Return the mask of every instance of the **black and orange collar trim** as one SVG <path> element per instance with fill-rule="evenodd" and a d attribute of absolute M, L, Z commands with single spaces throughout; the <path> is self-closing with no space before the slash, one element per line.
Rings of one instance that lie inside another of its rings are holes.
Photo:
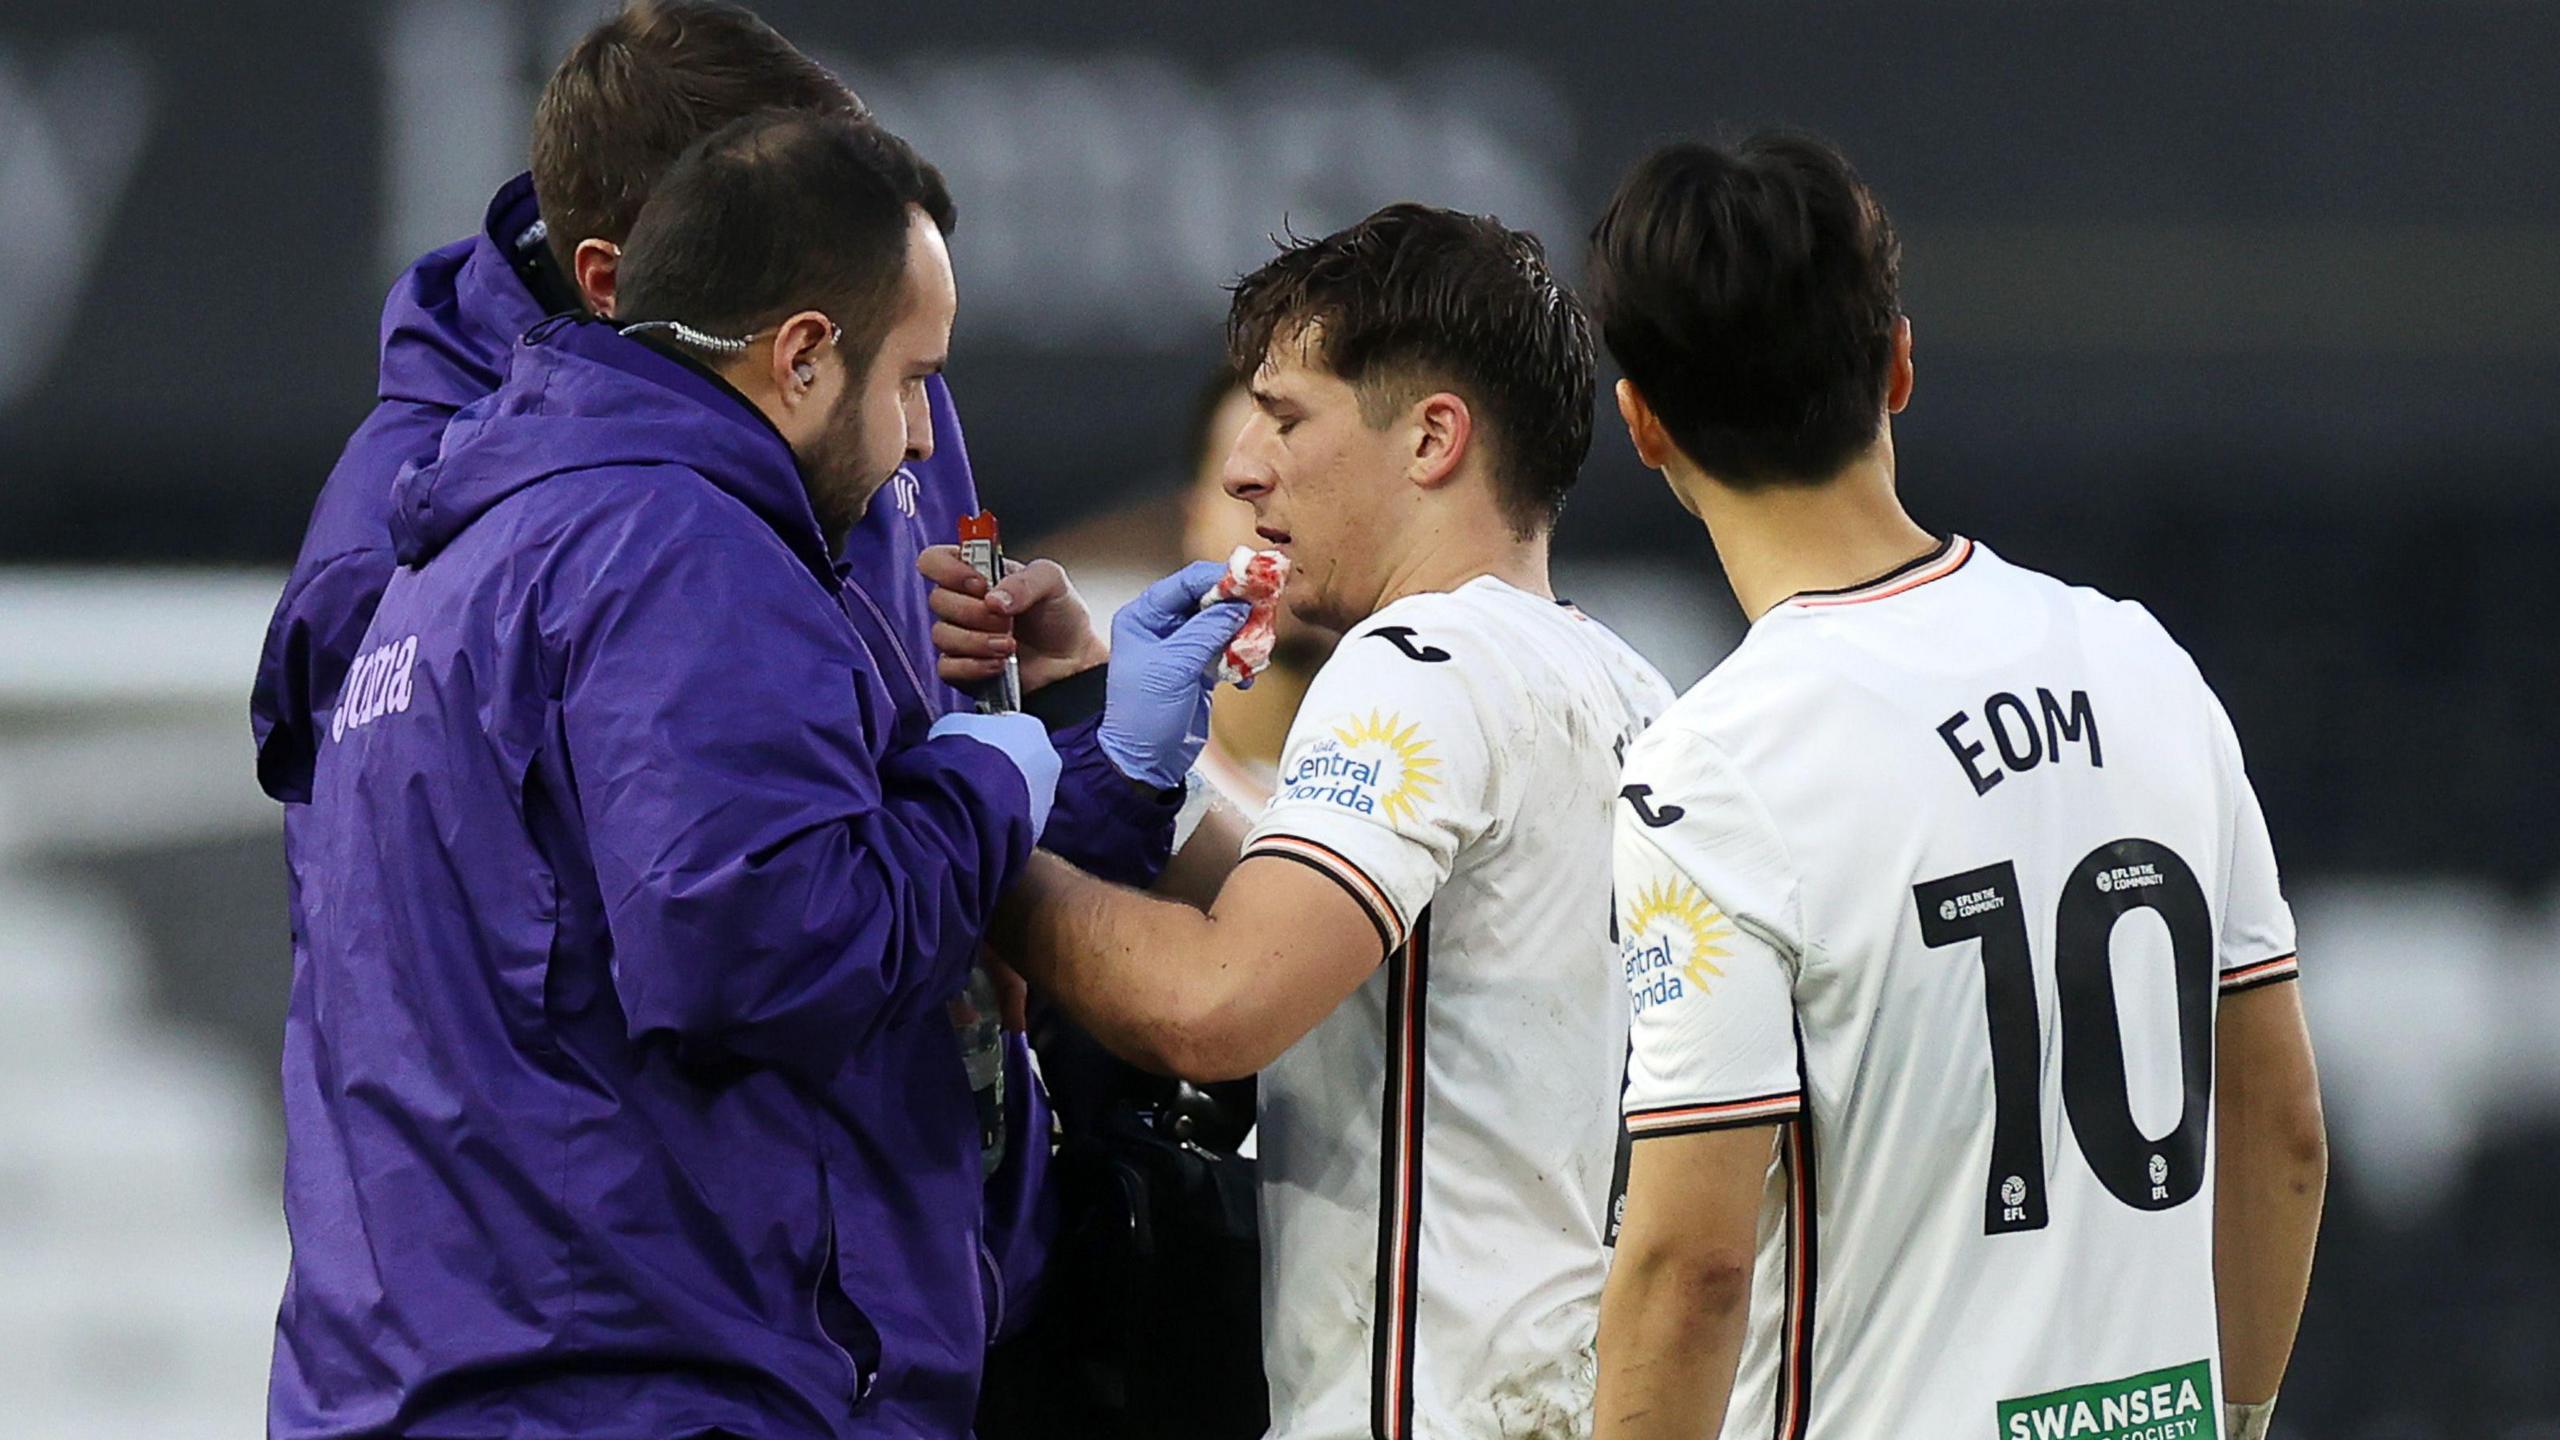
<path fill-rule="evenodd" d="M 1861 585 L 1835 590 L 1811 590 L 1799 592 L 1780 603 L 1801 608 L 1828 608 L 1867 603 L 1899 595 L 1956 572 L 1970 560 L 1976 548 L 1972 540 L 1951 534 L 1934 550 Z"/>

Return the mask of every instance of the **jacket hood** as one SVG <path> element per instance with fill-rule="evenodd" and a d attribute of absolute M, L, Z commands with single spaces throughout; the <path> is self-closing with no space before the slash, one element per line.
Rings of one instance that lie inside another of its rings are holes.
<path fill-rule="evenodd" d="M 543 308 L 510 262 L 517 246 L 533 235 L 539 218 L 530 175 L 519 175 L 493 197 L 480 235 L 430 251 L 404 272 L 387 297 L 380 321 L 379 398 L 456 410 L 496 388 L 503 378 L 508 352 L 515 339 L 543 319 Z"/>
<path fill-rule="evenodd" d="M 414 567 L 432 559 L 479 517 L 516 492 L 563 473 L 670 464 L 692 470 L 757 513 L 832 589 L 835 575 L 795 458 L 779 432 L 739 394 L 709 374 L 591 319 L 561 317 L 537 326 L 513 346 L 497 392 L 466 407 L 448 426 L 435 459 L 405 468 L 393 486 L 392 536 L 399 564 Z"/>

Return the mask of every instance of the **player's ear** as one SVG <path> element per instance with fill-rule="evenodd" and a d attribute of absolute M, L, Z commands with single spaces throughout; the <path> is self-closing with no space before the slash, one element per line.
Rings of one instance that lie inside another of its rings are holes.
<path fill-rule="evenodd" d="M 590 311 L 601 318 L 611 318 L 614 314 L 618 280 L 619 246 L 603 239 L 591 237 L 580 241 L 573 252 L 572 263 L 573 278 L 582 300 Z"/>
<path fill-rule="evenodd" d="M 1417 403 L 1412 414 L 1414 453 L 1408 476 L 1418 486 L 1426 490 L 1438 489 L 1455 477 L 1472 441 L 1472 415 L 1465 401 L 1453 393 L 1442 391 L 1427 396 Z"/>
<path fill-rule="evenodd" d="M 1613 389 L 1619 412 L 1641 463 L 1651 469 L 1662 470 L 1668 464 L 1673 448 L 1659 418 L 1631 380 L 1620 378 Z"/>
<path fill-rule="evenodd" d="M 1908 403 L 1914 382 L 1912 358 L 1913 334 L 1909 318 L 1898 315 L 1893 335 L 1884 408 L 1888 414 L 1900 414 Z"/>

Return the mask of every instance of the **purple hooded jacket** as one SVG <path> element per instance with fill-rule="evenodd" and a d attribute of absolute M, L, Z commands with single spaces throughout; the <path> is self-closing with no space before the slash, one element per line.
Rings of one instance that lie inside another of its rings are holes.
<path fill-rule="evenodd" d="M 517 347 L 503 388 L 450 425 L 437 461 L 404 474 L 393 498 L 398 561 L 322 743 L 304 837 L 306 950 L 286 1035 L 287 1204 L 295 1241 L 270 1396 L 277 1436 L 804 1437 L 966 1435 L 991 1315 L 973 1100 L 944 1007 L 973 964 L 981 921 L 1033 842 L 1022 781 L 1001 756 L 960 736 L 900 747 L 892 679 L 862 644 L 787 447 L 759 414 L 703 374 L 595 323 L 554 322 Z"/>
<path fill-rule="evenodd" d="M 314 840 L 313 765 L 369 622 L 396 568 L 391 523 L 393 477 L 432 456 L 453 413 L 497 388 L 515 338 L 541 320 L 540 307 L 508 261 L 509 243 L 536 218 L 530 184 L 520 177 L 494 199 L 484 234 L 424 256 L 396 286 L 383 311 L 380 404 L 353 437 L 328 481 L 269 633 L 252 704 L 261 784 L 286 805 L 285 835 L 292 896 L 295 981 L 289 1030 L 307 1052 L 324 1023 L 317 1001 L 325 986 L 305 952 L 309 858 L 342 859 Z M 912 564 L 922 546 L 947 538 L 977 503 L 955 413 L 939 379 L 931 383 L 937 453 L 901 473 L 847 540 L 835 572 L 860 652 L 851 659 L 890 701 L 884 723 L 899 745 L 913 743 L 958 697 L 929 673 L 929 616 Z M 363 1360 L 370 1341 L 340 1336 L 363 1379 L 304 1376 L 294 1359 L 296 1312 L 311 1313 L 300 1292 L 350 1279 L 322 1274 L 335 1259 L 362 1271 L 371 1261 L 322 1253 L 353 1198 L 312 1193 L 314 1185 L 353 1188 L 352 1175 L 329 1179 L 298 1163 L 286 1195 L 297 1244 L 296 1273 L 280 1323 L 273 1424 L 276 1435 L 372 1434 L 370 1416 L 416 1413 L 398 1366 Z M 976 1267 L 990 1319 L 1017 1323 L 1034 1293 L 1046 1226 L 1046 1146 L 1019 1139 L 1047 1134 L 1048 1114 L 1018 1035 L 1008 1052 L 1009 1159 L 985 1189 L 984 1255 Z M 1143 885 L 1163 863 L 1171 811 L 1135 798 L 1099 754 L 1091 719 L 1056 736 L 1067 764 L 1049 834 L 1081 864 Z M 309 1067 L 288 1071 L 289 1151 L 294 1159 L 343 1140 L 341 1110 L 372 1105 Z M 965 1399 L 934 1408 L 937 1419 L 913 1429 L 898 1404 L 884 1398 L 867 1433 L 965 1434 Z M 385 1324 L 405 1300 L 388 1273 L 372 1276 Z M 977 1356 L 951 1355 L 941 1374 L 974 1386 Z M 947 1306 L 950 1296 L 933 1277 L 920 1275 L 914 1303 Z M 888 1377 L 897 1380 L 903 1336 L 890 1335 Z M 436 1243 L 469 1246 L 479 1238 L 460 1231 Z M 329 884 L 347 884 L 345 865 L 332 863 Z M 921 1375 L 937 1371 L 934 1361 L 906 1367 Z"/>
<path fill-rule="evenodd" d="M 378 404 L 350 439 L 318 498 L 299 554 L 270 624 L 250 705 L 259 781 L 271 797 L 293 805 L 308 800 L 317 741 L 366 626 L 395 566 L 389 528 L 390 486 L 403 467 L 432 458 L 443 430 L 456 411 L 498 388 L 510 346 L 546 313 L 509 259 L 539 216 L 530 176 L 518 176 L 493 197 L 481 234 L 421 256 L 396 282 L 381 313 Z M 938 375 L 927 381 L 936 447 L 934 456 L 903 468 L 845 540 L 838 572 L 852 588 L 855 619 L 890 673 L 902 723 L 915 733 L 965 702 L 933 673 L 929 608 L 913 564 L 923 547 L 954 541 L 959 517 L 977 511 L 978 498 L 962 432 L 947 386 Z M 1103 868 L 1145 884 L 1145 856 L 1092 856 Z"/>

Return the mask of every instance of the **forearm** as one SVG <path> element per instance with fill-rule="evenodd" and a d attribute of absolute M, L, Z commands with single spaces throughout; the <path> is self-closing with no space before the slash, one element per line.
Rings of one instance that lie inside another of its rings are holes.
<path fill-rule="evenodd" d="M 1630 1158 L 1623 1226 L 1601 1304 L 1595 1440 L 1689 1440 L 1720 1434 L 1748 1325 L 1759 1217 L 1766 1177 L 1779 1132 L 1774 1126 L 1760 1125 L 1638 1140 Z"/>
<path fill-rule="evenodd" d="M 1243 845 L 1252 825 L 1235 806 L 1212 789 L 1206 797 L 1203 815 L 1152 887 L 1152 893 L 1206 909 L 1210 907 L 1240 860 Z"/>
<path fill-rule="evenodd" d="M 1214 918 L 1186 905 L 1161 900 L 1088 876 L 1053 855 L 1036 852 L 1000 908 L 994 942 L 1011 963 L 1107 1047 L 1135 1064 L 1196 1080 L 1224 1079 L 1222 1021 L 1237 1012 L 1243 967 L 1222 953 L 1227 937 Z"/>
<path fill-rule="evenodd" d="M 2287 1154 L 2271 1145 L 2226 1147 L 2219 1164 L 2216 1223 L 2216 1277 L 2226 1386 L 2237 1403 L 2258 1403 L 2275 1396 L 2287 1367 L 2305 1302 L 2324 1199 L 2326 1172 L 2325 1152 Z"/>
<path fill-rule="evenodd" d="M 2267 1046 L 2225 1069 L 2216 1086 L 2219 1115 L 2215 1267 L 2226 1388 L 2235 1403 L 2259 1403 L 2274 1397 L 2286 1370 L 2303 1310 L 2325 1195 L 2328 1148 L 2306 1041 L 2274 1050 L 2281 1063 L 2267 1064 Z"/>
<path fill-rule="evenodd" d="M 1674 1253 L 1629 1254 L 1621 1250 L 1604 1297 L 1598 1343 L 1601 1363 L 1594 1440 L 1691 1440 L 1720 1433 L 1747 1329 L 1750 1277 L 1746 1268 L 1691 1265 Z"/>

